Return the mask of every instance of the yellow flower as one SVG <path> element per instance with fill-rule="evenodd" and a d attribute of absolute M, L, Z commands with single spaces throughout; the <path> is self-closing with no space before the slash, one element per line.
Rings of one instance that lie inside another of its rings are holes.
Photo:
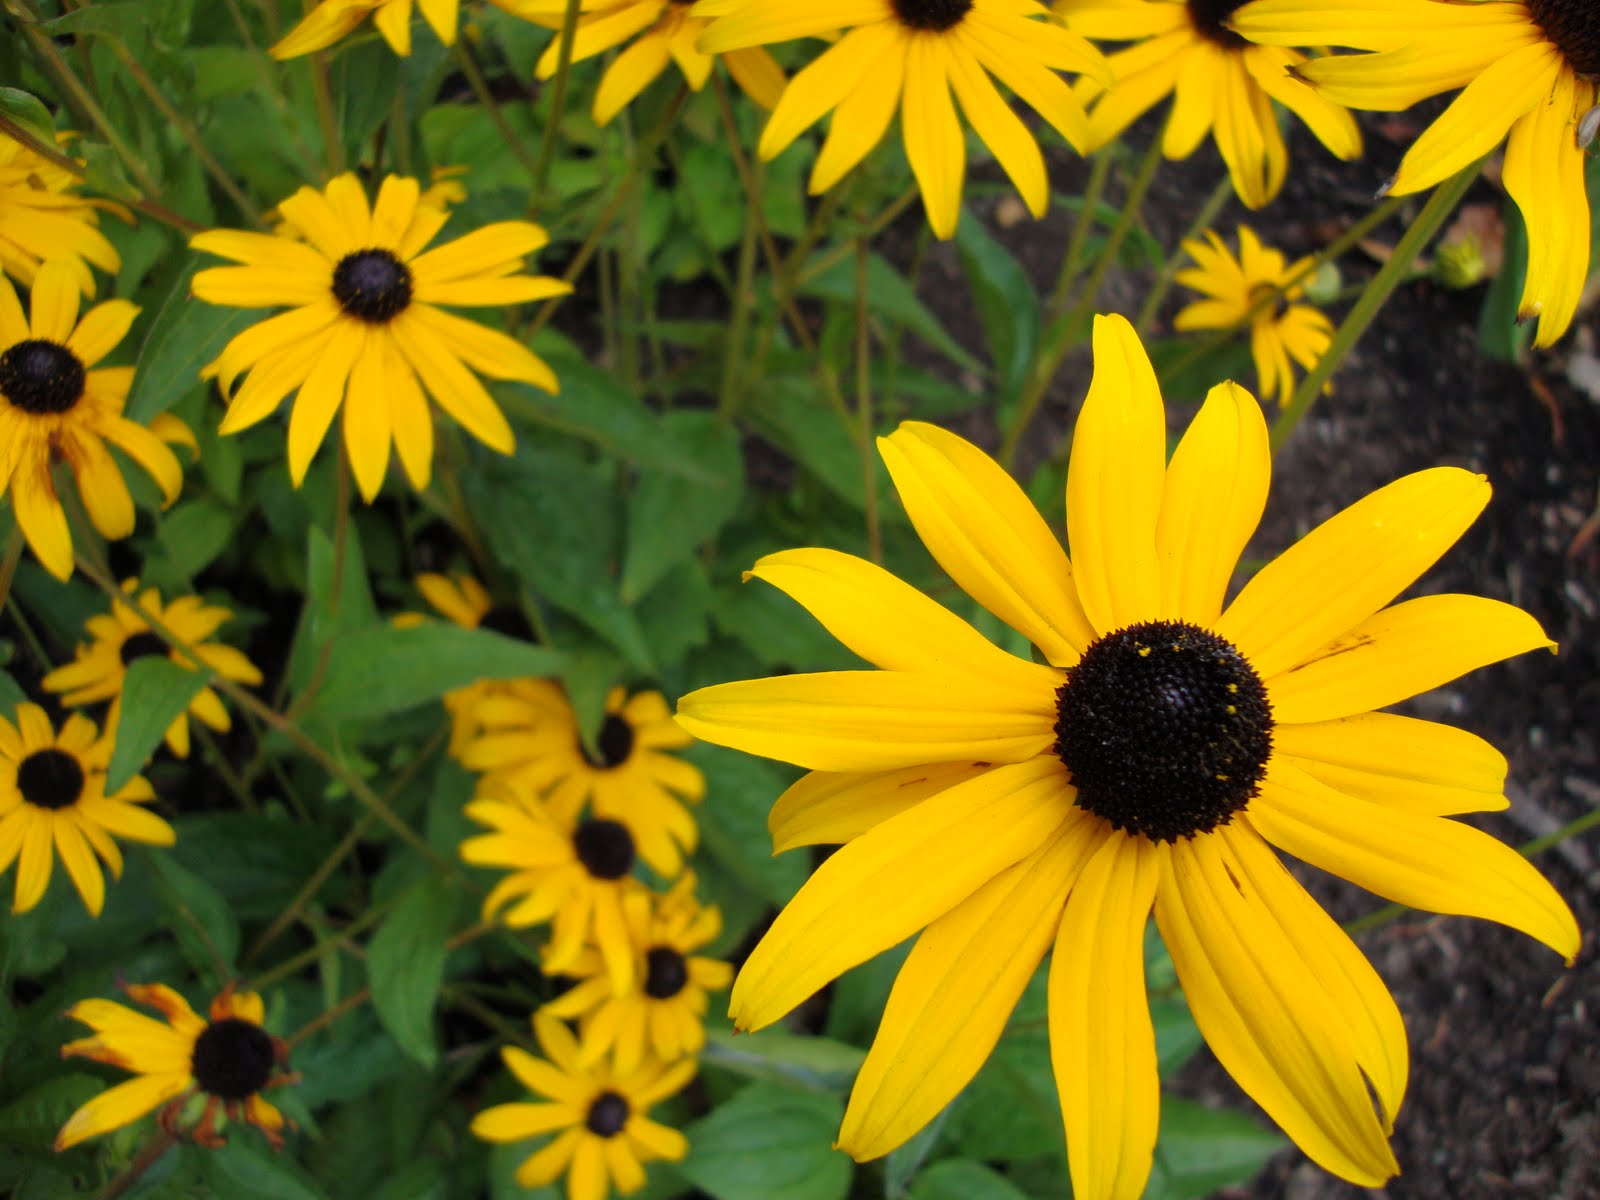
<path fill-rule="evenodd" d="M 93 722 L 78 714 L 69 715 L 58 734 L 42 708 L 25 702 L 15 707 L 15 725 L 0 717 L 0 873 L 18 862 L 12 913 L 31 910 L 45 894 L 57 855 L 92 917 L 101 914 L 105 895 L 104 877 L 94 855 L 101 857 L 115 878 L 121 878 L 122 856 L 112 836 L 146 844 L 171 846 L 176 836 L 166 821 L 141 806 L 156 799 L 152 787 L 139 775 L 108 797 L 104 789 L 113 744 L 110 736 L 100 736 Z"/>
<path fill-rule="evenodd" d="M 563 819 L 572 819 L 587 804 L 597 816 L 626 823 L 637 840 L 639 853 L 661 876 L 672 880 L 682 868 L 683 854 L 693 851 L 698 841 L 697 825 L 684 803 L 698 803 L 704 794 L 704 778 L 698 768 L 669 752 L 689 745 L 693 741 L 673 719 L 663 695 L 652 690 L 629 695 L 623 687 L 613 687 L 606 700 L 606 715 L 596 739 L 597 758 L 591 758 L 581 742 L 577 718 L 560 684 L 546 680 L 515 680 L 476 701 L 467 716 L 479 727 L 476 736 L 461 749 L 460 760 L 467 768 L 540 798 Z"/>
<path fill-rule="evenodd" d="M 93 296 L 95 287 L 90 264 L 108 272 L 116 272 L 122 264 L 114 247 L 97 228 L 97 207 L 120 209 L 73 194 L 79 180 L 65 169 L 6 135 L 0 133 L 0 272 L 30 288 L 43 261 L 57 257 L 69 266 L 74 283 L 86 299 Z"/>
<path fill-rule="evenodd" d="M 1463 4 L 1416 0 L 1355 0 L 1332 7 L 1293 0 L 1267 0 L 1239 9 L 1233 24 L 1255 40 L 1350 46 L 1380 53 L 1318 59 L 1297 69 L 1328 99 L 1363 109 L 1397 112 L 1438 93 L 1464 89 L 1409 149 L 1387 191 L 1402 195 L 1429 188 L 1474 163 L 1506 140 L 1503 183 L 1521 211 L 1528 230 L 1528 262 L 1519 315 L 1539 318 L 1535 345 L 1551 346 L 1571 324 L 1589 270 L 1591 225 L 1585 183 L 1586 150 L 1576 136 L 1582 119 L 1600 100 L 1600 10 L 1589 0 L 1534 0 Z"/>
<path fill-rule="evenodd" d="M 573 40 L 572 62 L 587 60 L 632 39 L 632 44 L 606 69 L 593 103 L 592 116 L 597 124 L 607 124 L 674 61 L 692 91 L 703 89 L 718 57 L 697 47 L 698 40 L 710 21 L 689 11 L 692 0 L 582 0 L 582 15 Z M 765 49 L 742 47 L 719 56 L 737 83 L 761 108 L 772 109 L 787 82 L 781 69 Z M 545 26 L 561 27 L 567 0 L 496 0 L 500 7 Z M 540 80 L 552 78 L 559 64 L 560 38 L 555 39 L 536 63 L 536 75 Z"/>
<path fill-rule="evenodd" d="M 1072 30 L 1092 38 L 1136 43 L 1109 56 L 1116 81 L 1089 113 L 1089 148 L 1097 149 L 1112 141 L 1165 96 L 1175 96 L 1163 137 L 1163 153 L 1168 160 L 1186 159 L 1211 132 L 1241 201 L 1253 210 L 1263 207 L 1279 192 L 1287 171 L 1287 151 L 1272 102 L 1290 109 L 1337 158 L 1351 159 L 1361 155 L 1360 133 L 1350 113 L 1293 77 L 1291 73 L 1306 57 L 1293 49 L 1253 45 L 1228 27 L 1228 17 L 1242 0 L 1055 0 L 1054 11 Z M 1086 100 L 1101 90 L 1085 80 L 1077 89 Z"/>
<path fill-rule="evenodd" d="M 159 434 L 122 416 L 133 373 L 133 367 L 91 369 L 121 341 L 139 310 L 126 300 L 111 300 L 94 307 L 79 320 L 79 287 L 71 264 L 54 258 L 38 270 L 26 316 L 10 283 L 0 277 L 0 492 L 9 491 L 18 524 L 39 561 L 60 580 L 70 578 L 74 565 L 71 535 L 51 471 L 57 461 L 71 469 L 90 520 L 104 537 L 117 540 L 133 533 L 136 512 L 120 468 L 104 444 L 110 440 L 149 474 L 171 503 L 182 485 L 182 468 Z M 175 418 L 167 417 L 161 426 L 189 432 Z"/>
<path fill-rule="evenodd" d="M 624 994 L 614 991 L 597 950 L 586 949 L 567 973 L 579 982 L 541 1010 L 551 1016 L 579 1019 L 582 1033 L 580 1061 L 589 1065 L 611 1052 L 618 1072 L 629 1074 L 650 1054 L 666 1063 L 701 1052 L 705 1039 L 703 1021 L 707 1006 L 707 992 L 727 989 L 734 972 L 729 963 L 689 953 L 716 939 L 723 926 L 718 908 L 700 905 L 695 896 L 695 875 L 687 871 L 667 894 L 656 896 L 638 891 L 624 898 L 623 912 L 635 958 L 636 985 Z"/>
<path fill-rule="evenodd" d="M 511 453 L 515 439 L 504 417 L 473 371 L 557 391 L 558 383 L 546 363 L 509 336 L 444 311 L 439 305 L 502 306 L 566 294 L 570 286 L 553 278 L 520 274 L 523 259 L 548 241 L 542 228 L 520 220 L 493 224 L 426 251 L 448 216 L 442 208 L 421 205 L 419 184 L 412 177 L 386 176 L 372 209 L 355 174 L 337 176 L 323 191 L 305 186 L 278 206 L 282 216 L 305 239 L 231 230 L 206 231 L 190 239 L 192 247 L 245 265 L 204 269 L 193 278 L 194 295 L 211 303 L 244 307 L 293 306 L 237 335 L 205 369 L 232 398 L 220 432 L 235 433 L 268 417 L 289 392 L 297 392 L 287 434 L 290 476 L 297 487 L 342 404 L 344 443 L 358 487 L 368 502 L 375 497 L 386 475 L 391 439 L 411 484 L 423 489 L 431 477 L 434 427 L 423 389 L 473 436 L 501 453 Z"/>
<path fill-rule="evenodd" d="M 138 658 L 156 654 L 187 670 L 194 670 L 191 661 L 171 649 L 132 608 L 118 602 L 109 613 L 89 617 L 85 628 L 93 640 L 77 647 L 74 662 L 51 671 L 41 682 L 45 690 L 62 693 L 62 704 L 74 707 L 111 700 L 106 720 L 108 737 L 117 726 L 128 668 Z M 232 614 L 227 608 L 207 605 L 200 597 L 188 594 L 164 606 L 158 589 L 148 588 L 138 597 L 138 603 L 184 642 L 208 666 L 224 679 L 252 686 L 261 683 L 261 673 L 241 651 L 208 640 Z M 230 729 L 230 718 L 218 695 L 205 686 L 166 730 L 165 742 L 177 757 L 187 757 L 190 747 L 189 714 L 220 733 Z M 131 596 L 138 588 L 138 581 L 130 578 L 122 583 L 122 590 Z"/>
<path fill-rule="evenodd" d="M 710 54 L 848 29 L 846 35 L 791 79 L 762 133 L 758 152 L 771 160 L 828 111 L 834 114 L 827 138 L 813 168 L 809 189 L 815 194 L 831 188 L 881 140 L 897 110 L 905 148 L 935 234 L 950 238 L 957 226 L 965 168 L 965 138 L 955 102 L 1011 179 L 1033 215 L 1042 217 L 1050 201 L 1048 180 L 1038 142 L 990 80 L 997 77 L 1076 149 L 1085 147 L 1089 131 L 1081 105 L 1057 71 L 1085 72 L 1111 82 L 1103 57 L 1082 38 L 1051 22 L 1045 6 L 1032 0 L 836 0 L 821 5 L 802 0 L 700 0 L 694 14 L 718 18 L 702 37 L 699 46 Z"/>
<path fill-rule="evenodd" d="M 495 831 L 469 838 L 458 847 L 462 859 L 469 864 L 510 870 L 484 900 L 483 917 L 488 921 L 504 910 L 503 921 L 514 929 L 551 921 L 553 932 L 542 957 L 548 973 L 561 973 L 573 968 L 586 944 L 597 946 L 614 991 L 625 992 L 634 985 L 635 967 L 623 911 L 624 897 L 643 886 L 631 873 L 636 856 L 634 835 L 626 824 L 610 819 L 553 813 L 538 801 L 492 781 L 482 781 L 479 793 L 465 808 L 467 817 Z"/>
<path fill-rule="evenodd" d="M 397 56 L 409 56 L 411 49 L 411 29 L 413 0 L 324 0 L 268 51 L 275 59 L 288 59 L 326 48 L 350 34 L 370 15 L 376 28 Z M 459 0 L 414 0 L 425 19 L 445 46 L 452 46 L 456 38 Z"/>
<path fill-rule="evenodd" d="M 1280 251 L 1263 246 L 1253 231 L 1242 225 L 1238 228 L 1239 256 L 1236 260 L 1215 231 L 1205 231 L 1205 241 L 1185 240 L 1182 247 L 1196 265 L 1176 273 L 1176 281 L 1209 297 L 1185 307 L 1175 318 L 1176 330 L 1230 329 L 1242 324 L 1263 295 L 1279 291 L 1286 281 L 1305 270 L 1307 259 L 1288 264 Z M 1286 405 L 1295 390 L 1291 359 L 1308 370 L 1315 366 L 1332 339 L 1333 327 L 1327 318 L 1312 305 L 1292 303 L 1305 295 L 1302 283 L 1295 283 L 1250 319 L 1251 347 L 1261 393 Z"/>
<path fill-rule="evenodd" d="M 132 1000 L 160 1011 L 165 1024 L 120 1004 L 100 999 L 82 1000 L 66 1013 L 94 1030 L 94 1035 L 62 1046 L 62 1057 L 79 1056 L 134 1072 L 138 1076 L 104 1091 L 74 1112 L 56 1137 L 57 1152 L 136 1121 L 160 1105 L 166 1105 L 158 1119 L 171 1131 L 188 1096 L 197 1092 L 205 1097 L 204 1110 L 191 1135 L 198 1144 L 215 1147 L 224 1143 L 215 1126 L 219 1108 L 232 1121 L 244 1120 L 259 1127 L 275 1147 L 280 1146 L 284 1117 L 259 1093 L 292 1080 L 277 1069 L 286 1061 L 287 1045 L 263 1030 L 264 1008 L 259 994 L 226 989 L 210 1004 L 208 1021 L 200 1018 L 181 995 L 165 985 L 122 985 Z"/>
<path fill-rule="evenodd" d="M 536 1014 L 532 1026 L 547 1059 L 539 1059 L 512 1045 L 502 1048 L 503 1061 L 521 1083 L 541 1099 L 495 1106 L 476 1115 L 470 1127 L 475 1137 L 503 1144 L 552 1133 L 556 1136 L 521 1164 L 515 1178 L 523 1188 L 539 1188 L 566 1174 L 568 1200 L 604 1200 L 611 1189 L 630 1195 L 645 1184 L 644 1163 L 655 1160 L 680 1161 L 689 1148 L 682 1133 L 653 1121 L 646 1114 L 651 1106 L 681 1090 L 695 1074 L 696 1062 L 687 1059 L 666 1067 L 652 1061 L 625 1072 L 604 1061 L 587 1062 L 574 1035 L 556 1019 Z"/>
<path fill-rule="evenodd" d="M 1159 1106 L 1155 1043 L 1145 1000 L 1142 941 L 1151 909 L 1197 1023 L 1222 1065 L 1318 1164 L 1362 1186 L 1378 1186 L 1397 1169 L 1386 1138 L 1407 1084 L 1406 1035 L 1393 999 L 1353 942 L 1281 865 L 1274 848 L 1412 907 L 1491 918 L 1527 932 L 1571 960 L 1580 937 L 1569 907 L 1522 856 L 1450 815 L 1504 807 L 1505 758 L 1476 736 L 1432 722 L 1375 712 L 1489 662 L 1550 644 L 1535 620 L 1509 604 L 1465 595 L 1428 596 L 1389 605 L 1469 527 L 1490 496 L 1485 479 L 1454 467 L 1420 471 L 1375 492 L 1327 521 L 1258 572 L 1226 606 L 1229 579 L 1265 508 L 1271 461 L 1257 401 L 1231 382 L 1215 387 L 1168 463 L 1166 418 L 1152 367 L 1127 321 L 1102 316 L 1094 327 L 1095 374 L 1073 438 L 1065 497 L 1071 562 L 1022 490 L 978 448 L 934 426 L 909 422 L 878 444 L 909 516 L 935 560 L 976 601 L 1034 645 L 1042 662 L 1002 652 L 954 614 L 871 563 L 819 548 L 767 556 L 751 572 L 793 596 L 848 647 L 878 668 L 729 683 L 683 697 L 678 718 L 695 736 L 812 769 L 785 797 L 775 840 L 849 842 L 820 867 L 751 953 L 732 990 L 731 1015 L 743 1029 L 767 1026 L 847 969 L 922 930 L 899 975 L 848 1105 L 839 1144 L 859 1159 L 900 1145 L 950 1101 L 983 1063 L 1038 962 L 1054 946 L 1048 977 L 1050 1034 L 1074 1194 L 1082 1200 L 1140 1196 L 1151 1164 Z"/>

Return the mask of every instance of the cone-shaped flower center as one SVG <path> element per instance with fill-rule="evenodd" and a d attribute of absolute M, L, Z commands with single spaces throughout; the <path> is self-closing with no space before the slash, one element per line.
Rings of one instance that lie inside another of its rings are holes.
<path fill-rule="evenodd" d="M 1600 7 L 1592 0 L 1525 0 L 1529 15 L 1539 26 L 1548 40 L 1560 50 L 1568 65 L 1575 74 L 1589 77 L 1600 76 Z"/>
<path fill-rule="evenodd" d="M 1272 718 L 1264 685 L 1243 655 L 1223 638 L 1185 622 L 1157 621 L 1134 625 L 1104 637 L 1091 645 L 1059 691 L 1056 752 L 1072 774 L 1080 805 L 1128 833 L 1168 842 L 1206 832 L 1224 824 L 1256 794 L 1272 749 Z"/>
<path fill-rule="evenodd" d="M 40 808 L 58 810 L 74 805 L 81 796 L 85 781 L 84 770 L 75 755 L 55 748 L 47 748 L 28 755 L 19 765 L 17 772 L 17 787 L 26 802 Z"/>
<path fill-rule="evenodd" d="M 334 296 L 346 314 L 371 324 L 386 324 L 408 306 L 412 299 L 413 285 L 411 272 L 394 254 L 384 249 L 371 249 L 354 252 L 344 257 L 334 269 L 332 285 Z"/>
<path fill-rule="evenodd" d="M 630 1114 L 630 1107 L 626 1098 L 615 1091 L 606 1091 L 599 1094 L 591 1103 L 585 1121 L 587 1129 L 598 1136 L 606 1138 L 614 1137 L 622 1131 Z"/>
<path fill-rule="evenodd" d="M 677 950 L 668 946 L 656 946 L 649 950 L 646 957 L 647 973 L 644 988 L 647 995 L 656 1000 L 670 999 L 682 991 L 688 981 L 687 963 L 683 955 Z"/>
<path fill-rule="evenodd" d="M 168 651 L 167 644 L 157 635 L 149 631 L 143 631 L 126 638 L 120 647 L 119 654 L 121 661 L 126 668 L 138 659 L 149 656 L 167 657 Z"/>
<path fill-rule="evenodd" d="M 1225 21 L 1246 0 L 1187 0 L 1192 23 L 1199 34 L 1217 45 L 1230 50 L 1242 49 L 1251 44 L 1247 40 L 1226 26 Z"/>
<path fill-rule="evenodd" d="M 956 26 L 973 7 L 972 0 L 891 0 L 894 11 L 902 25 L 914 29 L 941 32 Z"/>
<path fill-rule="evenodd" d="M 591 756 L 585 751 L 585 757 L 592 767 L 609 769 L 616 768 L 627 761 L 633 750 L 635 739 L 634 730 L 627 720 L 618 714 L 607 714 L 596 741 L 597 754 Z"/>
<path fill-rule="evenodd" d="M 273 1040 L 260 1026 L 248 1021 L 231 1017 L 211 1022 L 197 1037 L 192 1054 L 191 1073 L 201 1090 L 212 1096 L 225 1100 L 243 1100 L 261 1091 L 269 1081 L 276 1058 Z"/>
<path fill-rule="evenodd" d="M 71 410 L 83 396 L 86 376 L 84 365 L 78 357 L 65 347 L 44 339 L 27 339 L 14 344 L 0 353 L 0 393 L 13 405 L 33 415 L 58 415 Z"/>
<path fill-rule="evenodd" d="M 489 610 L 478 623 L 478 628 L 485 629 L 510 637 L 526 641 L 538 641 L 523 613 L 518 608 L 497 605 Z"/>
<path fill-rule="evenodd" d="M 580 823 L 573 837 L 576 854 L 590 875 L 601 880 L 617 880 L 628 874 L 632 867 L 635 855 L 634 841 L 626 826 L 617 821 L 600 818 L 589 818 Z"/>

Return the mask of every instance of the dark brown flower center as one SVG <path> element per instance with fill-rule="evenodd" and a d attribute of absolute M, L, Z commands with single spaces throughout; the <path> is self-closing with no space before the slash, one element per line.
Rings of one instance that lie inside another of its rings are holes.
<path fill-rule="evenodd" d="M 13 405 L 32 415 L 57 415 L 70 411 L 82 397 L 87 373 L 82 361 L 66 347 L 44 339 L 27 339 L 14 344 L 0 353 L 0 393 Z"/>
<path fill-rule="evenodd" d="M 69 807 L 79 800 L 85 784 L 85 774 L 81 764 L 75 755 L 54 747 L 33 752 L 21 761 L 17 771 L 17 786 L 25 802 L 40 808 L 57 810 Z"/>
<path fill-rule="evenodd" d="M 585 1119 L 586 1129 L 603 1138 L 612 1138 L 622 1131 L 630 1114 L 630 1107 L 626 1098 L 617 1092 L 606 1091 L 597 1096 L 591 1103 Z"/>
<path fill-rule="evenodd" d="M 1525 0 L 1529 15 L 1540 28 L 1547 39 L 1557 47 L 1574 73 L 1600 82 L 1600 6 L 1593 0 Z"/>
<path fill-rule="evenodd" d="M 1226 823 L 1257 794 L 1272 747 L 1272 719 L 1265 686 L 1244 656 L 1226 640 L 1186 622 L 1158 621 L 1137 624 L 1106 636 L 1091 645 L 1059 691 L 1056 753 L 1070 770 L 1080 805 L 1121 830 L 1160 842 L 1194 837 Z"/>
<path fill-rule="evenodd" d="M 225 1100 L 243 1100 L 261 1091 L 270 1079 L 277 1058 L 272 1038 L 260 1026 L 248 1021 L 231 1017 L 210 1022 L 197 1038 L 192 1052 L 191 1073 L 201 1090 L 212 1096 Z"/>
<path fill-rule="evenodd" d="M 128 666 L 138 659 L 149 656 L 158 656 L 165 657 L 169 654 L 167 644 L 157 635 L 149 631 L 143 631 L 126 638 L 120 647 L 119 656 L 124 666 Z"/>
<path fill-rule="evenodd" d="M 576 855 L 593 878 L 610 881 L 621 879 L 631 870 L 635 856 L 634 840 L 627 827 L 617 821 L 600 818 L 588 818 L 579 824 L 573 838 Z"/>
<path fill-rule="evenodd" d="M 408 306 L 412 299 L 413 283 L 411 272 L 394 254 L 384 249 L 371 249 L 354 252 L 344 257 L 334 269 L 332 287 L 336 299 L 345 313 L 370 324 L 385 324 L 394 318 Z"/>
<path fill-rule="evenodd" d="M 496 605 L 479 621 L 478 628 L 485 629 L 510 637 L 526 641 L 538 641 L 523 613 L 515 607 Z"/>
<path fill-rule="evenodd" d="M 658 1000 L 670 999 L 682 991 L 688 981 L 688 971 L 686 959 L 678 950 L 669 946 L 656 946 L 649 950 L 646 957 L 647 971 L 644 989 L 647 995 Z"/>
<path fill-rule="evenodd" d="M 1187 0 L 1192 24 L 1199 34 L 1224 49 L 1239 50 L 1251 44 L 1226 25 L 1226 20 L 1246 0 Z"/>
<path fill-rule="evenodd" d="M 890 0 L 896 15 L 904 26 L 914 29 L 940 32 L 950 29 L 959 23 L 973 7 L 972 0 Z"/>
<path fill-rule="evenodd" d="M 608 769 L 616 768 L 627 761 L 634 748 L 635 736 L 633 728 L 627 720 L 618 714 L 607 714 L 596 741 L 596 753 L 592 755 L 584 751 L 585 759 L 594 767 Z"/>

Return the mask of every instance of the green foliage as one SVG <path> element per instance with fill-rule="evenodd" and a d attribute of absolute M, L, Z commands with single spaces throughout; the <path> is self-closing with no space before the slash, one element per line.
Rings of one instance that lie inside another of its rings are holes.
<path fill-rule="evenodd" d="M 835 1097 L 780 1088 L 766 1083 L 753 1083 L 686 1129 L 692 1151 L 675 1171 L 716 1200 L 844 1200 L 850 1189 L 852 1166 L 849 1159 L 830 1145 L 843 1111 Z"/>

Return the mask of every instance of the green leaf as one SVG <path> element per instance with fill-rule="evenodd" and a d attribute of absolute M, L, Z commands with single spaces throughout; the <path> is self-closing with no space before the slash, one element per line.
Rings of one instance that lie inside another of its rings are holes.
<path fill-rule="evenodd" d="M 58 1131 L 73 1111 L 104 1089 L 102 1080 L 83 1072 L 68 1072 L 54 1077 L 24 1093 L 0 1108 L 0 1143 L 40 1153 L 49 1152 Z"/>
<path fill-rule="evenodd" d="M 172 571 L 183 580 L 191 580 L 209 565 L 228 547 L 234 532 L 234 515 L 230 510 L 213 500 L 201 498 L 178 504 L 164 515 L 159 525 L 159 538 Z"/>
<path fill-rule="evenodd" d="M 865 1050 L 824 1037 L 792 1035 L 770 1028 L 751 1033 L 733 1033 L 711 1028 L 707 1033 L 705 1062 L 751 1079 L 783 1083 L 806 1091 L 842 1094 L 852 1083 L 865 1057 Z"/>
<path fill-rule="evenodd" d="M 684 1131 L 690 1143 L 690 1155 L 675 1167 L 676 1172 L 717 1200 L 843 1200 L 849 1190 L 853 1168 L 849 1159 L 831 1146 L 842 1115 L 842 1104 L 836 1097 L 791 1091 L 766 1083 L 755 1083 Z"/>
<path fill-rule="evenodd" d="M 1003 1176 L 982 1164 L 968 1160 L 958 1159 L 939 1162 L 917 1176 L 909 1193 L 911 1200 L 1028 1200 L 1026 1194 L 1018 1189 Z"/>
<path fill-rule="evenodd" d="M 761 759 L 701 743 L 691 748 L 688 755 L 705 772 L 709 802 L 698 812 L 703 850 L 740 881 L 775 905 L 786 904 L 805 880 L 809 869 L 806 854 L 793 852 L 773 857 L 766 820 L 772 806 L 793 775 Z"/>
<path fill-rule="evenodd" d="M 17 705 L 26 702 L 29 697 L 8 671 L 0 670 L 0 716 L 11 719 Z"/>
<path fill-rule="evenodd" d="M 47 147 L 56 146 L 54 123 L 49 111 L 41 101 L 29 93 L 16 88 L 0 87 L 0 115 L 22 128 Z"/>
<path fill-rule="evenodd" d="M 116 729 L 115 742 L 104 787 L 108 794 L 118 791 L 141 770 L 162 740 L 167 729 L 202 689 L 212 674 L 209 670 L 203 673 L 179 665 L 166 657 L 150 655 L 135 660 L 128 668 L 122 692 L 121 716 Z"/>
<path fill-rule="evenodd" d="M 190 291 L 194 275 L 210 263 L 197 263 L 179 277 L 160 307 L 141 348 L 126 408 L 126 417 L 140 424 L 147 424 L 189 392 L 201 386 L 200 369 L 214 359 L 233 336 L 271 314 L 266 310 L 214 306 L 195 299 Z"/>
<path fill-rule="evenodd" d="M 910 284 L 889 262 L 876 255 L 870 255 L 867 273 L 868 310 L 891 324 L 902 327 L 961 367 L 981 373 L 985 370 L 978 359 L 958 343 L 943 327 L 931 311 L 923 304 Z M 833 302 L 854 304 L 856 295 L 855 264 L 852 256 L 848 256 L 804 282 L 799 287 L 800 294 Z"/>
<path fill-rule="evenodd" d="M 157 891 L 165 908 L 173 917 L 169 927 L 190 963 L 202 974 L 216 977 L 211 981 L 218 986 L 229 978 L 238 953 L 239 931 L 237 919 L 225 897 L 206 880 L 182 866 L 170 854 L 150 854 Z"/>
<path fill-rule="evenodd" d="M 1528 237 L 1525 223 L 1516 204 L 1508 198 L 1502 206 L 1503 228 L 1503 254 L 1501 268 L 1487 288 L 1478 317 L 1477 338 L 1479 348 L 1489 357 L 1504 362 L 1516 362 L 1530 345 L 1537 322 L 1519 322 L 1518 313 L 1528 260 Z"/>
<path fill-rule="evenodd" d="M 308 1175 L 290 1157 L 260 1148 L 253 1137 L 235 1133 L 222 1147 L 205 1150 L 201 1156 L 204 1175 L 213 1195 L 231 1200 L 326 1200 L 325 1195 Z"/>
<path fill-rule="evenodd" d="M 650 590 L 673 566 L 692 557 L 702 544 L 714 538 L 738 509 L 744 486 L 743 458 L 738 434 L 732 425 L 707 412 L 668 413 L 662 420 L 663 433 L 688 463 L 696 464 L 713 477 L 703 482 L 665 471 L 643 471 L 628 503 L 626 544 L 620 583 L 621 600 L 631 604 Z"/>
<path fill-rule="evenodd" d="M 1163 1095 L 1155 1163 L 1144 1200 L 1195 1200 L 1248 1181 L 1276 1153 L 1289 1144 L 1284 1137 L 1267 1130 L 1242 1113 L 1226 1109 L 1212 1109 L 1178 1097 Z"/>
<path fill-rule="evenodd" d="M 991 236 L 982 223 L 966 212 L 958 226 L 955 240 L 985 334 L 996 381 L 1000 411 L 1005 413 L 1015 403 L 1028 379 L 1038 347 L 1041 320 L 1037 296 L 1026 273 L 1007 249 Z"/>
<path fill-rule="evenodd" d="M 406 629 L 380 623 L 335 639 L 330 648 L 325 679 L 310 710 L 327 719 L 344 720 L 381 717 L 438 699 L 445 693 L 485 679 L 551 675 L 562 667 L 561 653 L 485 629 L 470 630 L 446 623 L 426 623 Z"/>
<path fill-rule="evenodd" d="M 433 1014 L 442 981 L 447 939 L 455 906 L 451 885 L 435 875 L 413 885 L 377 930 L 368 948 L 367 968 L 378 1018 L 406 1054 L 430 1070 L 439 1060 L 433 1026 Z"/>

